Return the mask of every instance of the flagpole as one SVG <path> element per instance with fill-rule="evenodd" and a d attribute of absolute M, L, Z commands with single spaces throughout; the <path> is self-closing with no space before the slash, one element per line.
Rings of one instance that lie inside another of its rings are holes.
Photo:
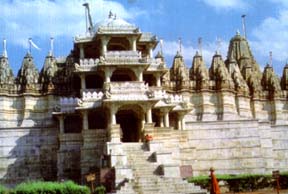
<path fill-rule="evenodd" d="M 32 47 L 31 43 L 32 45 L 31 40 L 32 42 L 32 38 L 29 38 L 28 41 L 29 47 L 29 51 L 28 51 L 31 56 L 32 54 L 31 50 L 32 52 L 32 50 L 31 46 Z"/>
<path fill-rule="evenodd" d="M 54 48 L 54 39 L 52 36 L 50 39 L 50 52 L 51 56 L 53 56 Z"/>

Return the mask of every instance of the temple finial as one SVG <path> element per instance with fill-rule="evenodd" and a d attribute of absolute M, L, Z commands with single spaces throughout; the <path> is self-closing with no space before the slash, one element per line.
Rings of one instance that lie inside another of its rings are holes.
<path fill-rule="evenodd" d="M 181 56 L 182 53 L 182 41 L 180 36 L 178 40 L 179 44 L 179 52 Z"/>
<path fill-rule="evenodd" d="M 6 40 L 4 37 L 3 42 L 3 57 L 8 58 L 6 44 Z"/>
<path fill-rule="evenodd" d="M 163 39 L 160 39 L 160 50 L 162 56 L 163 54 Z"/>
<path fill-rule="evenodd" d="M 52 36 L 50 39 L 50 47 L 49 56 L 53 56 L 54 48 L 54 39 Z"/>
<path fill-rule="evenodd" d="M 272 51 L 270 51 L 269 54 L 269 63 L 272 68 L 273 68 L 272 59 Z"/>
<path fill-rule="evenodd" d="M 217 47 L 216 54 L 220 54 L 220 51 L 222 43 L 221 39 L 218 37 L 217 36 L 216 41 Z"/>
<path fill-rule="evenodd" d="M 202 37 L 199 37 L 198 40 L 198 48 L 200 56 L 202 56 Z"/>

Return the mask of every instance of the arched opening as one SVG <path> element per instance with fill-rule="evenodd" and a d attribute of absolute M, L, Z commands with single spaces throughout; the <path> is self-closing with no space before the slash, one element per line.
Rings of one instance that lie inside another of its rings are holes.
<path fill-rule="evenodd" d="M 144 74 L 143 76 L 143 80 L 144 80 L 146 84 L 147 82 L 149 86 L 156 86 L 157 84 L 157 82 L 155 76 L 154 76 L 151 74 Z"/>
<path fill-rule="evenodd" d="M 107 115 L 105 110 L 101 109 L 95 109 L 97 110 L 90 111 L 88 115 L 88 119 L 89 129 L 106 129 L 107 127 Z"/>
<path fill-rule="evenodd" d="M 136 77 L 134 72 L 130 69 L 118 69 L 114 71 L 111 77 L 111 81 L 136 81 Z"/>
<path fill-rule="evenodd" d="M 69 115 L 65 117 L 64 122 L 64 133 L 81 133 L 82 127 L 82 118 L 78 115 Z"/>
<path fill-rule="evenodd" d="M 80 97 L 81 82 L 81 79 L 77 76 L 73 76 L 72 81 L 72 88 L 75 96 Z"/>
<path fill-rule="evenodd" d="M 128 38 L 122 37 L 112 37 L 109 42 L 108 45 L 108 51 L 121 51 L 130 50 L 130 42 L 126 39 Z"/>
<path fill-rule="evenodd" d="M 98 74 L 94 74 L 92 75 L 87 75 L 85 79 L 86 83 L 86 88 L 89 89 L 103 88 L 103 86 L 104 80 L 102 76 Z"/>
<path fill-rule="evenodd" d="M 160 127 L 161 118 L 160 118 L 159 114 L 156 110 L 152 110 L 152 122 L 155 123 L 155 127 Z"/>
<path fill-rule="evenodd" d="M 137 109 L 121 109 L 117 112 L 116 116 L 116 120 L 117 124 L 120 124 L 121 132 L 121 141 L 124 142 L 139 142 L 141 139 L 142 118 L 143 114 L 142 111 L 136 108 Z"/>

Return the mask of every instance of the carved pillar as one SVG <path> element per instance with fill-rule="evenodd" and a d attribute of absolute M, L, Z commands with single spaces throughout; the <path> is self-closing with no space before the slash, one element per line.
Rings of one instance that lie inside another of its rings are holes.
<path fill-rule="evenodd" d="M 116 117 L 115 110 L 111 109 L 110 112 L 110 120 L 112 125 L 115 125 L 116 123 Z"/>
<path fill-rule="evenodd" d="M 88 111 L 87 110 L 83 110 L 82 113 L 82 120 L 83 118 L 82 126 L 83 130 L 88 130 L 89 129 L 88 116 Z"/>
<path fill-rule="evenodd" d="M 110 37 L 103 36 L 102 38 L 101 36 L 102 50 L 102 54 L 104 57 L 107 51 L 107 46 L 110 39 Z"/>
<path fill-rule="evenodd" d="M 142 71 L 140 72 L 139 73 L 138 81 L 143 81 L 143 75 Z"/>
<path fill-rule="evenodd" d="M 149 56 L 151 60 L 153 57 L 153 50 L 152 46 L 150 47 L 149 48 Z"/>
<path fill-rule="evenodd" d="M 177 124 L 177 129 L 180 130 L 181 130 L 181 120 L 179 118 Z"/>
<path fill-rule="evenodd" d="M 181 125 L 182 128 L 180 129 L 185 130 L 186 126 L 185 125 L 185 120 L 183 116 L 181 120 L 181 124 L 182 126 Z"/>
<path fill-rule="evenodd" d="M 79 45 L 80 53 L 80 59 L 84 59 L 85 57 L 84 49 L 83 44 L 81 44 Z"/>
<path fill-rule="evenodd" d="M 105 72 L 105 82 L 109 82 L 112 80 L 110 79 L 114 70 L 114 69 L 109 68 L 108 70 L 106 67 Z"/>
<path fill-rule="evenodd" d="M 86 89 L 86 85 L 85 76 L 84 74 L 80 74 L 81 84 L 81 88 L 82 90 Z"/>
<path fill-rule="evenodd" d="M 63 134 L 64 132 L 64 115 L 60 115 L 59 117 L 58 115 L 59 122 L 60 134 Z"/>
<path fill-rule="evenodd" d="M 164 121 L 163 123 L 164 118 L 162 114 L 160 116 L 160 127 L 164 127 Z"/>
<path fill-rule="evenodd" d="M 164 125 L 165 127 L 169 127 L 169 112 L 165 112 L 164 117 Z"/>
<path fill-rule="evenodd" d="M 157 87 L 161 87 L 161 82 L 160 75 L 158 73 L 156 76 L 156 85 Z"/>
<path fill-rule="evenodd" d="M 146 113 L 147 124 L 148 123 L 152 123 L 152 113 L 151 108 L 149 108 Z"/>
<path fill-rule="evenodd" d="M 133 51 L 137 51 L 137 47 L 136 42 L 137 37 L 129 37 L 128 39 L 130 43 L 131 50 Z"/>

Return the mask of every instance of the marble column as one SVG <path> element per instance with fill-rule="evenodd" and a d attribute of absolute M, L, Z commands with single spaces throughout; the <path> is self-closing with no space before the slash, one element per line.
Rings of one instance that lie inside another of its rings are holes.
<path fill-rule="evenodd" d="M 169 127 L 169 112 L 165 112 L 164 117 L 164 125 L 165 127 Z"/>
<path fill-rule="evenodd" d="M 185 120 L 183 116 L 181 120 L 181 124 L 182 126 L 181 125 L 182 128 L 180 129 L 185 130 L 186 126 L 185 128 Z"/>
<path fill-rule="evenodd" d="M 83 110 L 82 112 L 83 120 L 82 126 L 83 124 L 82 128 L 83 126 L 83 130 L 88 130 L 89 128 L 88 115 L 88 111 L 87 110 Z"/>
<path fill-rule="evenodd" d="M 102 56 L 106 56 L 105 55 L 107 51 L 107 46 L 110 39 L 109 37 L 103 36 L 102 38 L 101 36 L 102 50 Z"/>
<path fill-rule="evenodd" d="M 160 127 L 164 127 L 164 124 L 163 119 L 164 121 L 163 115 L 160 115 Z"/>
<path fill-rule="evenodd" d="M 161 87 L 161 82 L 160 75 L 157 74 L 156 77 L 156 85 L 157 87 Z"/>
<path fill-rule="evenodd" d="M 181 127 L 182 123 L 180 119 L 178 119 L 177 125 L 177 129 L 180 130 L 181 130 Z"/>
<path fill-rule="evenodd" d="M 81 89 L 84 90 L 86 89 L 86 84 L 85 75 L 84 74 L 80 74 L 81 84 Z"/>
<path fill-rule="evenodd" d="M 153 57 L 153 50 L 151 46 L 149 49 L 149 56 L 151 60 Z"/>
<path fill-rule="evenodd" d="M 149 108 L 146 113 L 147 124 L 148 123 L 152 123 L 152 113 L 151 108 Z"/>
<path fill-rule="evenodd" d="M 114 111 L 112 110 L 110 110 L 110 114 L 111 124 L 114 125 L 116 124 L 116 115 Z"/>
<path fill-rule="evenodd" d="M 80 51 L 80 59 L 84 59 L 85 57 L 84 49 L 83 44 L 81 44 L 79 45 L 80 49 L 79 47 Z"/>
<path fill-rule="evenodd" d="M 64 132 L 64 115 L 60 115 L 58 116 L 59 124 L 60 134 L 63 134 Z"/>

